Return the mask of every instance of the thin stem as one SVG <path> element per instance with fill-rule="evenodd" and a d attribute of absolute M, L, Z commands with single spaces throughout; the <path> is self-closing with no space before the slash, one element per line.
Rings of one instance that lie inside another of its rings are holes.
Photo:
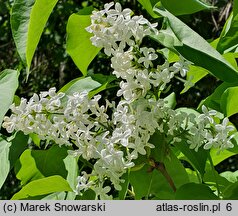
<path fill-rule="evenodd" d="M 180 81 L 184 83 L 186 82 L 186 80 L 180 77 L 175 75 L 174 77 Z"/>
<path fill-rule="evenodd" d="M 146 196 L 146 200 L 150 199 L 149 198 L 151 188 L 152 184 L 152 177 L 149 184 L 149 187 L 148 192 Z"/>
<path fill-rule="evenodd" d="M 157 171 L 158 169 L 166 179 L 168 182 L 171 188 L 172 188 L 175 193 L 176 191 L 176 187 L 171 177 L 167 171 L 163 163 L 159 163 L 157 167 Z"/>
<path fill-rule="evenodd" d="M 85 164 L 83 164 L 79 170 L 78 174 L 79 172 L 80 174 L 85 167 Z"/>
<path fill-rule="evenodd" d="M 173 190 L 175 193 L 176 191 L 177 190 L 172 178 L 171 177 L 167 171 L 165 166 L 164 163 L 160 162 L 160 163 L 153 161 L 155 160 L 150 159 L 150 165 L 161 173 L 166 179 L 170 186 Z"/>
<path fill-rule="evenodd" d="M 199 183 L 202 184 L 202 178 L 200 172 L 195 168 L 193 169 L 195 170 Z"/>
<path fill-rule="evenodd" d="M 133 190 L 132 188 L 132 190 L 128 189 L 127 189 L 129 196 L 135 199 L 135 194 Z"/>
<path fill-rule="evenodd" d="M 59 115 L 63 116 L 65 114 L 61 112 L 57 113 L 53 112 L 51 112 L 44 110 L 41 112 L 36 112 L 33 114 L 39 114 L 52 115 Z"/>
<path fill-rule="evenodd" d="M 111 128 L 98 121 L 98 124 L 105 128 L 106 129 L 111 133 L 113 132 Z M 96 120 L 91 117 L 87 118 L 92 121 L 94 121 Z"/>

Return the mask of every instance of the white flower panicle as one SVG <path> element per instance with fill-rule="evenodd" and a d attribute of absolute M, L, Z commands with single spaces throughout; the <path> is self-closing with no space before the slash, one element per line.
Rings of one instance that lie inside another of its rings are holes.
<path fill-rule="evenodd" d="M 114 70 L 113 72 L 117 77 L 123 79 L 120 84 L 120 89 L 118 92 L 117 96 L 123 96 L 127 101 L 131 102 L 141 97 L 145 96 L 152 86 L 158 87 L 162 91 L 171 80 L 175 74 L 179 73 L 183 76 L 186 76 L 190 63 L 181 56 L 179 61 L 170 66 L 168 62 L 166 61 L 163 66 L 159 66 L 155 69 L 153 63 L 158 57 L 155 50 L 152 48 L 144 47 L 140 47 L 143 38 L 151 34 L 152 33 L 157 34 L 157 23 L 152 24 L 142 16 L 132 16 L 132 11 L 129 9 L 122 10 L 120 3 L 115 3 L 115 9 L 112 9 L 114 3 L 105 4 L 105 9 L 100 11 L 94 11 L 91 17 L 92 24 L 85 29 L 94 35 L 91 38 L 92 44 L 98 47 L 103 47 L 105 52 L 108 56 L 112 56 L 111 60 L 112 64 L 111 65 Z"/>
<path fill-rule="evenodd" d="M 11 105 L 12 115 L 9 117 L 5 117 L 3 125 L 7 130 L 10 133 L 14 131 L 23 130 L 24 134 L 34 133 L 38 134 L 41 139 L 53 140 L 60 145 L 73 145 L 69 141 L 70 138 L 76 140 L 76 145 L 81 145 L 81 139 L 87 138 L 87 140 L 93 139 L 93 136 L 96 132 L 98 125 L 98 120 L 102 123 L 107 122 L 108 118 L 106 114 L 106 107 L 98 105 L 99 95 L 90 100 L 89 100 L 87 92 L 75 93 L 67 98 L 67 102 L 63 105 L 62 98 L 66 97 L 64 93 L 56 93 L 56 88 L 52 88 L 47 92 L 42 92 L 39 96 L 34 94 L 30 100 L 22 99 L 19 106 Z M 94 119 L 90 119 L 90 116 L 94 116 Z"/>
<path fill-rule="evenodd" d="M 104 10 L 94 11 L 91 17 L 92 23 L 86 30 L 93 34 L 91 41 L 95 46 L 103 47 L 106 54 L 111 57 L 111 66 L 116 77 L 121 80 L 117 94 L 121 99 L 117 105 L 113 102 L 100 102 L 101 96 L 96 94 L 91 100 L 86 91 L 75 93 L 71 95 L 66 95 L 62 92 L 56 93 L 56 89 L 52 87 L 49 91 L 33 95 L 28 101 L 22 97 L 19 105 L 12 104 L 10 108 L 12 113 L 9 117 L 5 117 L 2 125 L 10 134 L 14 131 L 22 131 L 26 134 L 35 133 L 43 140 L 51 140 L 60 145 L 73 145 L 75 149 L 68 152 L 89 161 L 93 159 L 94 163 L 92 173 L 88 174 L 84 171 L 78 178 L 78 184 L 74 192 L 79 194 L 89 188 L 93 190 L 100 199 L 110 199 L 109 193 L 111 188 L 104 184 L 105 180 L 110 180 L 116 190 L 120 190 L 122 181 L 121 176 L 130 168 L 134 166 L 133 160 L 147 153 L 146 149 L 156 147 L 150 142 L 152 135 L 156 132 L 164 134 L 168 142 L 174 144 L 186 138 L 190 148 L 197 150 L 202 146 L 206 149 L 215 148 L 221 150 L 234 147 L 231 141 L 234 127 L 228 124 L 228 118 L 220 119 L 222 123 L 215 123 L 214 118 L 216 111 L 210 110 L 203 105 L 202 109 L 203 113 L 197 116 L 169 108 L 164 99 L 156 99 L 150 94 L 151 89 L 155 89 L 159 92 L 164 90 L 173 77 L 178 74 L 185 77 L 190 63 L 181 56 L 179 61 L 171 65 L 167 60 L 161 66 L 155 63 L 158 56 L 153 48 L 140 47 L 144 37 L 156 32 L 156 24 L 152 24 L 142 16 L 133 16 L 130 9 L 123 9 L 118 2 L 112 10 L 113 2 L 105 5 Z"/>
<path fill-rule="evenodd" d="M 139 154 L 146 155 L 146 147 L 153 149 L 154 145 L 150 143 L 150 139 L 156 130 L 164 134 L 169 137 L 173 137 L 172 143 L 180 142 L 182 138 L 181 134 L 185 134 L 189 145 L 196 150 L 203 145 L 205 149 L 216 148 L 221 150 L 233 147 L 230 132 L 234 131 L 234 126 L 228 125 L 228 118 L 224 119 L 221 124 L 215 123 L 213 116 L 217 113 L 211 109 L 210 111 L 204 106 L 202 107 L 203 113 L 197 116 L 174 110 L 168 107 L 163 99 L 158 100 L 152 99 L 141 98 L 131 104 L 126 100 L 121 100 L 116 107 L 112 107 L 112 103 L 102 107 L 98 103 L 100 96 L 89 99 L 87 92 L 75 93 L 67 98 L 67 100 L 63 106 L 64 93 L 55 93 L 55 88 L 51 88 L 48 93 L 44 92 L 38 96 L 35 94 L 28 102 L 23 98 L 19 106 L 11 105 L 12 115 L 4 118 L 3 126 L 9 132 L 22 130 L 25 134 L 34 133 L 39 135 L 41 139 L 53 140 L 60 145 L 75 145 L 76 149 L 68 152 L 75 156 L 80 156 L 87 160 L 96 159 L 92 173 L 90 174 L 83 173 L 78 179 L 79 183 L 75 192 L 79 193 L 90 188 L 97 192 L 97 195 L 102 198 L 111 198 L 102 192 L 110 190 L 108 186 L 104 191 L 102 187 L 105 177 L 109 179 L 117 190 L 121 189 L 120 183 L 124 182 L 120 179 L 127 169 L 134 166 L 133 160 L 137 158 Z M 114 111 L 111 117 L 107 115 L 107 110 L 110 106 Z M 190 123 L 190 127 L 184 123 L 186 119 Z M 91 176 L 94 180 L 90 180 Z"/>
<path fill-rule="evenodd" d="M 105 9 L 100 11 L 94 11 L 91 17 L 92 24 L 85 30 L 95 35 L 91 38 L 92 44 L 98 47 L 103 47 L 106 55 L 110 56 L 116 52 L 123 52 L 126 47 L 135 45 L 135 43 L 140 43 L 144 37 L 151 34 L 151 32 L 157 32 L 156 28 L 157 24 L 152 24 L 142 16 L 132 16 L 132 12 L 129 8 L 122 10 L 120 3 L 115 3 L 115 9 L 111 9 L 114 3 L 105 4 Z"/>

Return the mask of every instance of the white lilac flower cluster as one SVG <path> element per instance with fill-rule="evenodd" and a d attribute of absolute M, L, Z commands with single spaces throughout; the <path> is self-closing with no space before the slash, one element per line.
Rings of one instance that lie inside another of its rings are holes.
<path fill-rule="evenodd" d="M 91 20 L 92 24 L 85 29 L 94 35 L 91 38 L 92 44 L 103 49 L 106 55 L 111 56 L 111 67 L 114 69 L 113 74 L 115 74 L 117 78 L 122 78 L 117 96 L 123 96 L 125 100 L 131 102 L 141 97 L 145 96 L 152 86 L 156 87 L 162 91 L 171 80 L 175 74 L 180 73 L 183 78 L 188 70 L 189 62 L 187 61 L 181 56 L 179 61 L 170 66 L 168 60 L 162 65 L 158 65 L 155 69 L 153 63 L 158 57 L 154 48 L 140 47 L 144 38 L 152 33 L 157 34 L 158 32 L 156 28 L 157 23 L 152 24 L 142 16 L 132 16 L 132 11 L 129 9 L 122 10 L 120 3 L 115 3 L 115 9 L 111 9 L 114 3 L 105 4 L 105 9 L 100 11 L 94 11 Z"/>
<path fill-rule="evenodd" d="M 213 118 L 215 111 L 208 111 L 203 105 L 203 113 L 197 116 L 169 108 L 163 99 L 156 100 L 152 98 L 148 99 L 142 97 L 132 103 L 125 100 L 120 101 L 116 107 L 107 101 L 105 106 L 98 104 L 100 96 L 98 95 L 91 99 L 89 99 L 87 92 L 75 93 L 68 97 L 67 103 L 64 106 L 61 101 L 65 97 L 64 93 L 56 93 L 55 88 L 51 88 L 48 92 L 42 92 L 39 96 L 35 94 L 29 101 L 22 99 L 19 107 L 14 104 L 10 107 L 12 112 L 11 117 L 4 117 L 4 122 L 2 126 L 10 133 L 14 131 L 22 131 L 26 134 L 35 133 L 43 140 L 51 140 L 60 145 L 75 145 L 76 149 L 68 152 L 75 156 L 80 156 L 88 161 L 92 159 L 96 160 L 92 173 L 88 174 L 84 172 L 78 178 L 79 183 L 75 192 L 79 193 L 90 188 L 94 190 L 101 199 L 107 199 L 111 198 L 107 194 L 110 190 L 109 186 L 103 187 L 105 179 L 109 179 L 117 190 L 121 189 L 120 183 L 124 182 L 120 179 L 127 169 L 134 166 L 133 160 L 138 158 L 139 154 L 146 155 L 146 147 L 153 148 L 154 146 L 150 141 L 151 136 L 157 131 L 173 138 L 172 143 L 180 142 L 182 137 L 181 134 L 185 135 L 190 148 L 195 148 L 195 150 L 202 146 L 206 149 L 213 147 L 217 148 L 221 150 L 233 147 L 231 140 L 230 131 L 234 130 L 233 126 L 228 125 L 228 118 L 223 119 L 221 124 L 215 123 Z M 114 110 L 112 116 L 106 115 L 109 108 Z"/>
<path fill-rule="evenodd" d="M 199 147 L 203 146 L 204 149 L 209 149 L 213 147 L 219 149 L 219 151 L 218 152 L 223 150 L 226 149 L 234 147 L 233 143 L 231 141 L 234 135 L 230 135 L 230 132 L 234 131 L 235 127 L 231 125 L 227 124 L 229 123 L 229 119 L 227 117 L 222 120 L 221 118 L 218 120 L 223 122 L 221 124 L 215 122 L 213 117 L 218 113 L 214 110 L 210 110 L 210 112 L 203 104 L 202 108 L 203 114 L 198 115 L 197 124 L 193 125 L 189 130 L 189 133 L 187 137 L 188 141 L 187 141 L 190 146 L 190 148 L 197 150 L 198 150 Z M 219 116 L 216 117 L 219 118 Z"/>
<path fill-rule="evenodd" d="M 114 53 L 119 51 L 123 51 L 128 45 L 130 47 L 135 45 L 135 43 L 141 43 L 142 39 L 147 35 L 150 35 L 152 31 L 158 31 L 154 28 L 158 25 L 156 24 L 152 24 L 142 16 L 131 16 L 132 12 L 129 8 L 122 10 L 120 3 L 115 3 L 115 9 L 110 9 L 114 4 L 113 2 L 104 6 L 105 9 L 100 11 L 94 11 L 91 17 L 92 25 L 87 28 L 87 31 L 94 34 L 94 35 L 91 39 L 93 45 L 104 48 L 104 52 L 109 56 Z"/>
<path fill-rule="evenodd" d="M 197 116 L 176 110 L 171 109 L 166 103 L 164 99 L 156 99 L 148 93 L 152 87 L 159 91 L 164 89 L 177 72 L 185 76 L 188 69 L 188 62 L 182 58 L 171 66 L 167 61 L 162 65 L 154 66 L 154 61 L 158 56 L 153 48 L 140 47 L 143 38 L 152 32 L 156 33 L 156 24 L 152 24 L 141 16 L 133 16 L 130 9 L 122 10 L 120 3 L 115 3 L 115 9 L 111 9 L 113 3 L 105 4 L 105 10 L 93 12 L 92 19 L 92 25 L 86 29 L 93 34 L 92 43 L 96 46 L 103 47 L 107 55 L 111 56 L 111 65 L 114 70 L 113 72 L 121 81 L 117 95 L 122 97 L 118 104 L 99 101 L 101 96 L 97 95 L 90 99 L 87 92 L 76 92 L 72 95 L 66 95 L 61 92 L 56 94 L 56 89 L 52 88 L 47 92 L 43 92 L 39 95 L 35 94 L 29 101 L 23 98 L 18 106 L 14 104 L 10 107 L 12 112 L 11 117 L 5 117 L 3 126 L 10 133 L 14 131 L 22 131 L 26 134 L 37 133 L 42 140 L 51 140 L 60 145 L 74 145 L 76 149 L 68 152 L 73 155 L 81 157 L 88 161 L 93 160 L 95 164 L 91 174 L 84 172 L 78 178 L 78 184 L 75 191 L 79 193 L 91 188 L 100 199 L 110 199 L 109 193 L 111 188 L 104 184 L 105 180 L 110 180 L 116 190 L 120 190 L 122 181 L 121 176 L 130 168 L 134 166 L 133 161 L 141 155 L 147 154 L 146 148 L 153 148 L 156 143 L 150 143 L 151 136 L 157 131 L 168 137 L 172 137 L 171 143 L 175 144 L 185 137 L 191 148 L 196 150 L 203 145 L 206 150 L 214 147 L 220 150 L 232 147 L 230 132 L 234 130 L 234 126 L 228 126 L 229 119 L 225 118 L 220 125 L 214 121 L 215 110 L 208 111 L 205 106 L 201 107 L 203 113 Z"/>

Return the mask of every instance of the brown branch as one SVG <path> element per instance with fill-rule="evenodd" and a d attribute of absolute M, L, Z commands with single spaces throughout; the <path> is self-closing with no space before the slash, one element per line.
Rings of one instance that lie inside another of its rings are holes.
<path fill-rule="evenodd" d="M 171 177 L 167 171 L 165 166 L 164 163 L 158 162 L 156 162 L 152 159 L 150 159 L 150 163 L 151 167 L 159 171 L 166 179 L 170 186 L 173 190 L 175 193 L 176 191 L 177 190 L 172 178 Z"/>

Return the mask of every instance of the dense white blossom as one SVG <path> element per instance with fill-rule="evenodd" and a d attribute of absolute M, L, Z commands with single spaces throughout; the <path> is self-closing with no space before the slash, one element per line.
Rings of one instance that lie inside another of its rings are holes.
<path fill-rule="evenodd" d="M 67 97 L 67 102 L 65 106 L 62 106 L 62 93 L 56 93 L 50 97 L 46 92 L 40 94 L 38 98 L 35 94 L 28 102 L 23 98 L 18 106 L 13 104 L 11 107 L 12 113 L 10 117 L 5 117 L 3 125 L 9 133 L 20 130 L 27 134 L 31 133 L 35 133 L 39 135 L 41 139 L 53 140 L 60 145 L 70 145 L 75 144 L 76 149 L 69 152 L 75 156 L 82 156 L 85 160 L 96 159 L 92 173 L 89 175 L 85 173 L 77 179 L 79 183 L 76 189 L 77 193 L 79 193 L 90 188 L 98 192 L 98 196 L 102 198 L 111 198 L 102 192 L 109 191 L 109 188 L 103 189 L 103 182 L 105 178 L 110 179 L 116 189 L 120 190 L 122 181 L 120 178 L 128 169 L 134 166 L 133 160 L 137 158 L 139 154 L 146 155 L 146 147 L 151 148 L 155 146 L 150 142 L 150 138 L 156 130 L 173 137 L 173 143 L 181 141 L 180 135 L 181 130 L 187 131 L 188 127 L 184 122 L 186 118 L 190 123 L 189 129 L 186 133 L 187 141 L 191 148 L 197 149 L 204 145 L 205 150 L 213 147 L 221 150 L 233 147 L 231 142 L 232 136 L 229 134 L 234 130 L 234 126 L 228 125 L 228 118 L 226 118 L 220 123 L 216 123 L 212 120 L 216 112 L 212 110 L 208 111 L 205 105 L 202 109 L 203 113 L 197 116 L 196 121 L 195 116 L 169 108 L 163 100 L 148 99 L 141 97 L 132 103 L 122 99 L 115 107 L 110 106 L 113 110 L 112 116 L 108 116 L 107 112 L 108 106 L 98 104 L 100 96 L 89 99 L 87 92 L 75 93 Z M 91 181 L 89 176 L 92 176 L 100 182 L 100 186 Z M 50 102 L 59 100 L 56 106 L 47 106 Z M 56 90 L 50 89 L 49 93 Z M 124 147 L 128 151 L 123 151 Z"/>
<path fill-rule="evenodd" d="M 143 63 L 146 68 L 153 67 L 153 65 L 152 61 L 157 59 L 158 55 L 156 53 L 155 55 L 155 50 L 152 48 L 142 47 L 141 49 L 140 47 L 140 52 L 143 53 L 143 56 L 138 59 L 138 63 Z"/>
<path fill-rule="evenodd" d="M 144 37 L 152 32 L 158 32 L 155 28 L 158 24 L 152 24 L 142 16 L 132 16 L 132 11 L 128 8 L 123 10 L 119 2 L 115 4 L 115 9 L 110 9 L 115 3 L 111 3 L 105 5 L 105 9 L 101 11 L 94 11 L 91 17 L 92 24 L 85 29 L 94 35 L 91 39 L 93 45 L 104 48 L 104 52 L 109 56 L 113 55 L 117 52 L 123 52 L 127 45 L 132 47 L 136 43 L 141 42 Z"/>

